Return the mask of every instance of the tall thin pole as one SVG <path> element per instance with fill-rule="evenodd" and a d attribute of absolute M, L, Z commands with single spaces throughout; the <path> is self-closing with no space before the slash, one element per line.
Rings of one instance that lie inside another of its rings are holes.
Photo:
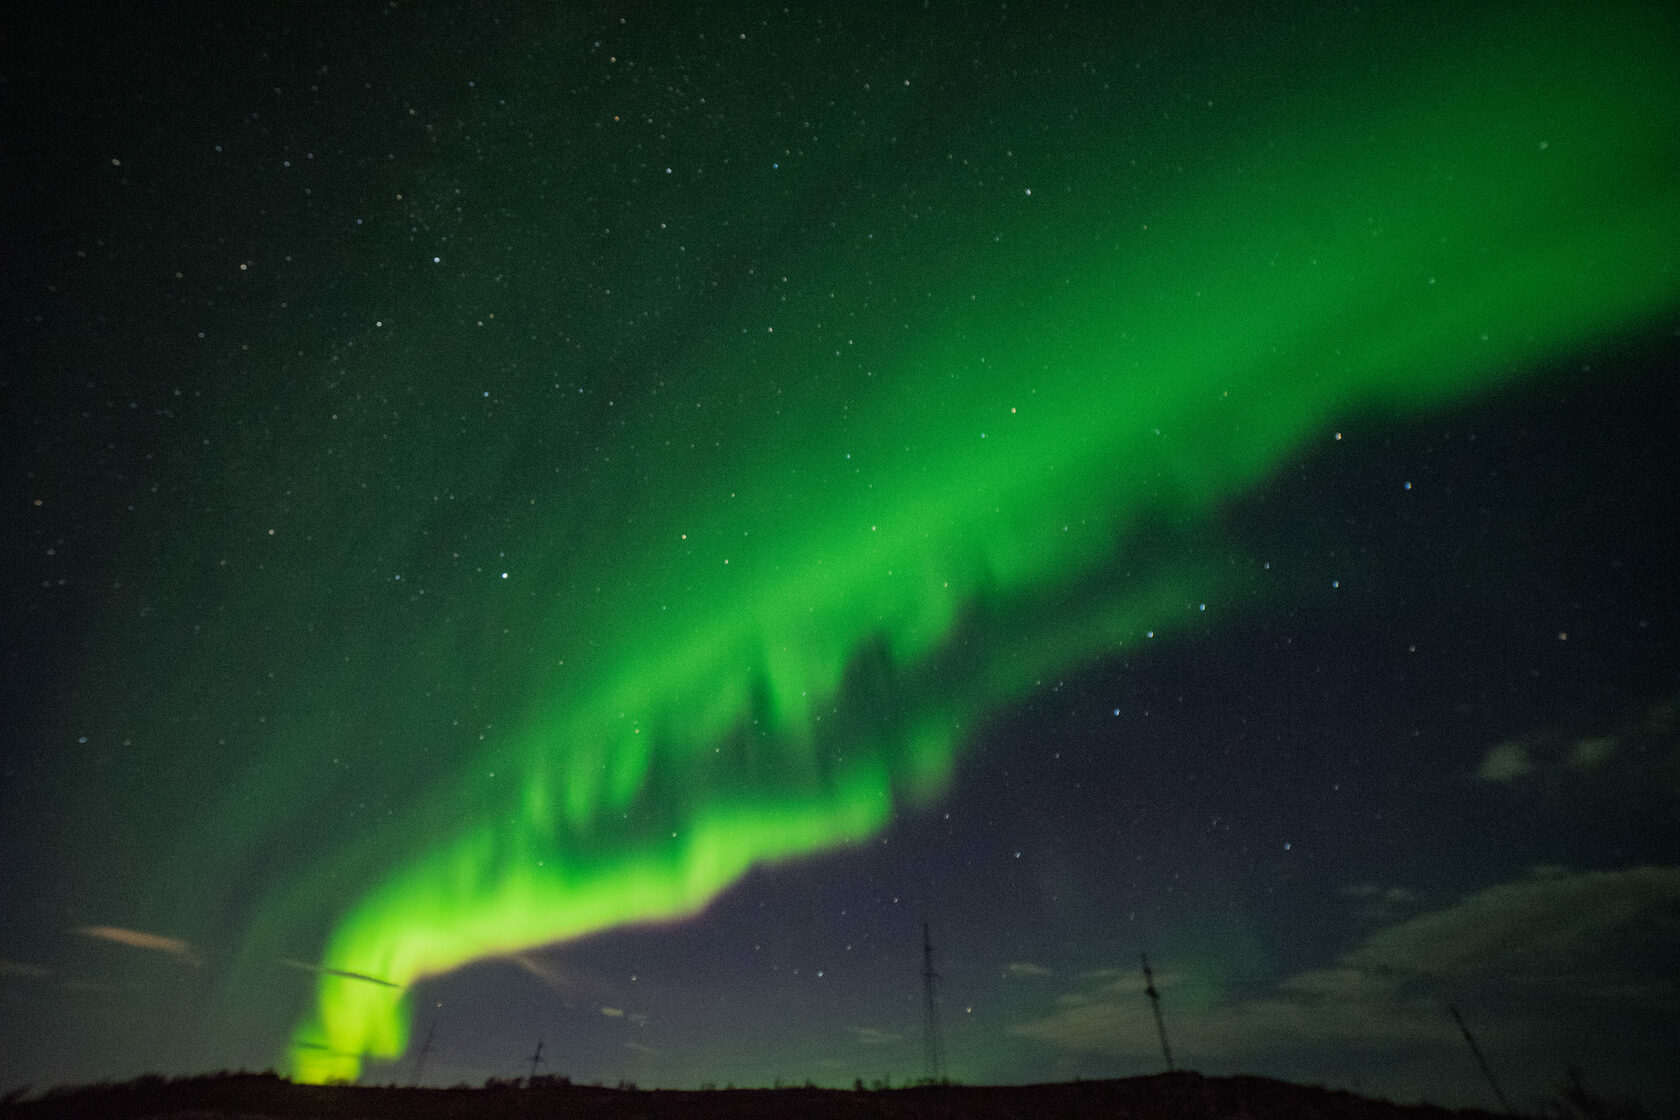
<path fill-rule="evenodd" d="M 417 1055 L 411 1083 L 418 1087 L 426 1060 L 432 1048 L 433 1038 L 435 1034 L 436 1020 L 434 1019 L 431 1024 L 424 1042 Z"/>
<path fill-rule="evenodd" d="M 1502 1109 L 1507 1115 L 1511 1114 L 1511 1109 L 1491 1069 L 1473 1036 L 1455 1006 L 1449 1003 L 1448 1010 L 1461 1031 L 1473 1055 Z"/>
<path fill-rule="evenodd" d="M 528 1086 L 534 1080 L 538 1063 L 542 1061 L 543 1040 L 539 1039 L 534 1052 L 529 1059 L 531 1066 L 530 1080 L 527 1081 Z"/>
<path fill-rule="evenodd" d="M 1146 980 L 1146 994 L 1150 1001 L 1159 1036 L 1168 1073 L 1173 1072 L 1175 1067 L 1162 1016 L 1158 991 L 1155 986 L 1146 954 L 1141 954 L 1143 973 Z"/>
<path fill-rule="evenodd" d="M 924 921 L 923 925 L 924 939 L 924 966 L 923 970 L 925 1009 L 925 1056 L 928 1080 L 939 1083 L 942 1077 L 940 1044 L 935 985 L 940 978 L 933 966 L 933 948 L 928 924 Z"/>

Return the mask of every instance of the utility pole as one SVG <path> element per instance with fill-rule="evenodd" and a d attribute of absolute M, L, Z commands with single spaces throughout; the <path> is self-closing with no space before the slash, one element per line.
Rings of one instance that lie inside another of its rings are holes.
<path fill-rule="evenodd" d="M 1146 980 L 1146 995 L 1150 1001 L 1159 1036 L 1168 1073 L 1174 1072 L 1175 1067 L 1162 1016 L 1158 992 L 1154 984 L 1153 978 L 1146 954 L 1141 954 L 1143 973 Z"/>
<path fill-rule="evenodd" d="M 923 921 L 924 941 L 923 947 L 924 963 L 923 971 L 925 1012 L 925 1057 L 928 1080 L 936 1084 L 942 1078 L 940 1040 L 935 988 L 936 983 L 940 978 L 933 966 L 933 950 L 928 923 Z"/>
<path fill-rule="evenodd" d="M 531 1065 L 530 1079 L 526 1082 L 528 1087 L 536 1076 L 536 1067 L 542 1060 L 543 1039 L 539 1039 L 534 1052 L 529 1058 Z"/>
<path fill-rule="evenodd" d="M 1502 1109 L 1507 1115 L 1511 1115 L 1511 1109 L 1491 1069 L 1473 1036 L 1455 1006 L 1449 1003 L 1448 1010 L 1464 1037 L 1473 1055 Z"/>
<path fill-rule="evenodd" d="M 424 1042 L 417 1055 L 412 1077 L 412 1084 L 418 1087 L 426 1060 L 432 1049 L 433 1038 L 435 1034 L 436 1018 L 431 1024 Z"/>

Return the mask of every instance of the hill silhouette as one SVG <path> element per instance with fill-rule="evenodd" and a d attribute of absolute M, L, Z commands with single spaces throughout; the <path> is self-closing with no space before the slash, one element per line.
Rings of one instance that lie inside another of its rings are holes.
<path fill-rule="evenodd" d="M 1479 1110 L 1453 1110 L 1425 1104 L 1404 1105 L 1256 1076 L 1206 1077 L 1190 1071 L 1134 1078 L 1015 1086 L 928 1085 L 879 1090 L 800 1088 L 697 1090 L 652 1090 L 575 1085 L 562 1078 L 536 1078 L 532 1085 L 496 1081 L 481 1089 L 298 1085 L 273 1074 L 225 1074 L 169 1080 L 147 1076 L 132 1082 L 52 1090 L 32 1099 L 0 1105 L 0 1117 L 19 1120 L 77 1120 L 84 1117 L 144 1120 L 286 1120 L 308 1117 L 323 1120 L 478 1120 L 555 1117 L 582 1120 L 746 1120 L 795 1117 L 829 1120 L 1057 1120 L 1098 1116 L 1122 1120 L 1494 1120 L 1496 1114 Z"/>

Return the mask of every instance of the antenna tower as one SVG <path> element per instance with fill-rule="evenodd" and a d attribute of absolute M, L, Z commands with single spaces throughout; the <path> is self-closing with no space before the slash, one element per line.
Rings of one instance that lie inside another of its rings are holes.
<path fill-rule="evenodd" d="M 536 1075 L 536 1067 L 542 1060 L 543 1039 L 539 1039 L 534 1052 L 529 1058 L 531 1065 L 530 1081 L 528 1079 L 527 1086 L 533 1081 Z"/>
<path fill-rule="evenodd" d="M 924 965 L 922 975 L 924 983 L 925 1025 L 925 1062 L 929 1081 L 935 1083 L 942 1080 L 941 1050 L 935 986 L 940 977 L 933 967 L 933 949 L 928 925 L 924 920 L 923 927 L 924 938 L 923 949 Z"/>
<path fill-rule="evenodd" d="M 1507 1115 L 1511 1115 L 1511 1109 L 1491 1069 L 1474 1038 L 1455 1006 L 1449 1003 L 1448 1010 L 1464 1037 L 1473 1055 L 1502 1109 Z"/>
<path fill-rule="evenodd" d="M 436 1018 L 431 1024 L 424 1042 L 417 1055 L 412 1077 L 412 1084 L 418 1087 L 426 1060 L 431 1051 L 436 1025 Z"/>
<path fill-rule="evenodd" d="M 1154 984 L 1153 978 L 1146 954 L 1141 954 L 1143 971 L 1146 982 L 1146 994 L 1150 1001 L 1159 1036 L 1168 1073 L 1175 1069 L 1171 1051 L 1164 1025 L 1158 992 Z"/>

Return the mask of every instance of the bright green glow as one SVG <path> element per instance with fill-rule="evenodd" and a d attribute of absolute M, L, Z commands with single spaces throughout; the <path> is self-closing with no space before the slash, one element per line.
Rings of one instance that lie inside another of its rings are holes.
<path fill-rule="evenodd" d="M 971 722 L 1030 688 L 1035 678 L 1218 612 L 1233 594 L 1226 562 L 1180 542 L 1166 556 L 1130 557 L 1132 530 L 1149 517 L 1201 534 L 1216 506 L 1250 487 L 1332 418 L 1356 409 L 1421 408 L 1518 375 L 1524 368 L 1647 326 L 1680 296 L 1680 100 L 1667 37 L 1596 10 L 1577 24 L 1539 22 L 1522 43 L 1475 40 L 1390 81 L 1326 98 L 1312 117 L 1229 150 L 1229 161 L 1151 199 L 1120 198 L 1126 160 L 1098 149 L 1073 204 L 1045 183 L 1012 220 L 976 214 L 984 247 L 933 252 L 949 314 L 904 343 L 865 388 L 817 377 L 757 425 L 755 450 L 650 463 L 646 487 L 668 497 L 657 522 L 628 531 L 594 587 L 557 616 L 532 621 L 551 682 L 458 798 L 481 811 L 453 834 L 428 842 L 351 906 L 329 941 L 322 965 L 406 985 L 476 959 L 626 923 L 692 914 L 751 865 L 853 842 L 880 828 L 899 801 L 937 793 Z M 315 1015 L 295 1031 L 291 1069 L 306 1081 L 355 1077 L 364 1055 L 397 1056 L 406 1044 L 407 1016 L 397 989 L 324 974 Z M 817 354 L 729 337 L 689 355 L 695 368 L 758 369 L 798 384 Z M 841 231 L 811 267 L 843 278 L 861 240 Z M 647 446 L 688 446 L 690 420 L 649 420 Z M 451 816 L 442 800 L 416 808 L 410 837 Z M 815 306 L 766 309 L 793 325 L 822 318 Z M 1076 248 L 1048 248 L 1045 229 L 1077 230 Z M 572 526 L 557 519 L 552 540 L 562 549 Z"/>

